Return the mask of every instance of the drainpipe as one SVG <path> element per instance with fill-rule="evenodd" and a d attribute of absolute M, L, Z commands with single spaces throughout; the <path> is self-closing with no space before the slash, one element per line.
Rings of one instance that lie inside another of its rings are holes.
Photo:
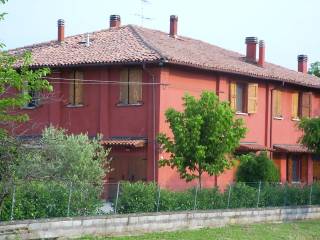
<path fill-rule="evenodd" d="M 144 71 L 151 77 L 152 81 L 152 105 L 153 109 L 152 114 L 152 123 L 153 139 L 152 143 L 153 141 L 153 181 L 155 184 L 156 180 L 156 166 L 157 168 L 156 159 L 156 112 L 155 93 L 155 75 L 149 71 L 146 67 L 145 63 L 144 62 L 142 66 Z"/>

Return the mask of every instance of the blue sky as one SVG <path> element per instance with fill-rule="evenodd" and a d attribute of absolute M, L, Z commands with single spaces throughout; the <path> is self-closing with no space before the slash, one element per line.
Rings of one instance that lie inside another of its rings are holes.
<path fill-rule="evenodd" d="M 320 45 L 319 18 L 320 0 L 199 0 L 195 1 L 187 0 L 147 0 L 151 3 L 141 4 L 141 0 L 28 0 L 10 0 L 7 4 L 1 7 L 1 11 L 9 12 L 4 21 L 0 23 L 0 41 L 5 43 L 8 49 L 50 40 L 57 38 L 57 19 L 64 18 L 66 26 L 66 36 L 100 30 L 108 27 L 108 19 L 110 14 L 121 14 L 122 24 L 132 24 L 141 25 L 141 18 L 136 14 L 141 14 L 142 5 L 144 16 L 152 19 L 143 21 L 143 26 L 168 32 L 169 26 L 169 16 L 173 14 L 178 15 L 178 34 L 202 40 L 241 53 L 245 52 L 244 40 L 246 36 L 255 36 L 266 41 L 266 60 L 296 70 L 298 54 L 307 54 L 309 58 L 309 63 L 320 60 Z"/>

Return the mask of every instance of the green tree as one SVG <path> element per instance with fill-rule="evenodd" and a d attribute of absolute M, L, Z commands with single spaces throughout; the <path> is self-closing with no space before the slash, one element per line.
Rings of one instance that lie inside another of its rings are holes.
<path fill-rule="evenodd" d="M 236 176 L 238 182 L 260 182 L 258 181 L 267 182 L 279 182 L 279 171 L 272 160 L 268 158 L 267 153 L 262 151 L 258 156 L 253 153 L 247 154 L 239 157 L 240 163 L 237 170 Z"/>
<path fill-rule="evenodd" d="M 211 92 L 203 92 L 198 100 L 194 97 L 186 94 L 183 98 L 184 111 L 180 112 L 172 108 L 168 109 L 165 114 L 166 120 L 169 124 L 173 134 L 173 139 L 163 133 L 158 135 L 158 140 L 166 152 L 170 153 L 170 159 L 165 159 L 160 161 L 160 166 L 169 166 L 178 170 L 180 177 L 188 181 L 198 179 L 201 188 L 201 178 L 204 172 L 211 176 L 220 174 L 227 168 L 232 167 L 232 162 L 229 157 L 238 146 L 241 138 L 245 137 L 246 129 L 241 118 L 236 120 L 234 112 L 230 107 L 228 102 L 220 102 L 217 96 Z"/>
<path fill-rule="evenodd" d="M 10 122 L 22 122 L 28 120 L 28 115 L 19 113 L 19 111 L 15 111 L 26 105 L 31 99 L 30 92 L 45 91 L 52 91 L 52 87 L 47 80 L 43 79 L 50 72 L 49 68 L 33 69 L 29 67 L 32 62 L 31 53 L 26 51 L 19 55 L 8 54 L 8 52 L 3 50 L 4 44 L 0 42 L 0 123 L 3 125 Z M 3 20 L 6 13 L 0 13 L 0 21 Z M 4 4 L 7 0 L 1 0 L 0 4 Z"/>
<path fill-rule="evenodd" d="M 320 77 L 320 63 L 318 60 L 317 62 L 311 63 L 311 66 L 309 70 L 309 74 L 311 74 L 315 76 Z"/>
<path fill-rule="evenodd" d="M 316 118 L 310 118 L 312 119 L 304 118 L 302 119 L 298 126 L 299 129 L 303 131 L 303 135 L 302 136 L 299 140 L 300 143 L 304 145 L 310 150 L 320 154 L 320 118 L 318 117 Z"/>

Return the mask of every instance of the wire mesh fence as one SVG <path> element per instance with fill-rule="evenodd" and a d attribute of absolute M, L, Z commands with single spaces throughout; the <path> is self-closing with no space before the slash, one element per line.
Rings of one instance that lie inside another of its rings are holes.
<path fill-rule="evenodd" d="M 274 207 L 308 205 L 313 205 L 320 204 L 320 184 L 316 183 L 312 185 L 271 183 L 258 182 L 246 183 L 236 183 L 228 185 L 225 189 L 211 188 L 200 188 L 197 186 L 181 191 L 172 191 L 162 188 L 155 184 L 139 182 L 135 183 L 124 182 L 114 183 L 108 183 L 104 185 L 104 191 L 101 193 L 102 186 L 97 186 L 87 183 L 76 183 L 65 181 L 26 181 L 13 184 L 9 186 L 0 181 L 0 221 L 43 218 L 83 216 L 106 214 L 118 214 L 148 212 L 183 211 L 221 209 Z"/>

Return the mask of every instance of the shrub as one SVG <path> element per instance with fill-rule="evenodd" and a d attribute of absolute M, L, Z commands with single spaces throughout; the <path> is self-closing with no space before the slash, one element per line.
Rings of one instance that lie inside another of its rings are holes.
<path fill-rule="evenodd" d="M 231 186 L 229 205 L 230 208 L 249 208 L 256 207 L 257 200 L 258 196 L 258 192 L 256 187 L 249 186 L 243 183 L 236 183 L 238 184 L 231 185 L 225 192 L 226 196 L 225 199 L 228 199 L 229 191 Z"/>
<path fill-rule="evenodd" d="M 137 183 L 123 182 L 121 185 L 120 193 L 118 198 L 117 209 L 117 213 L 126 213 L 149 212 L 154 212 L 156 205 L 156 200 L 157 188 L 155 184 L 153 183 L 135 182 Z M 113 206 L 116 206 L 115 202 L 113 202 Z"/>
<path fill-rule="evenodd" d="M 252 153 L 240 156 L 240 164 L 238 168 L 236 176 L 238 182 L 260 182 L 258 181 L 267 182 L 279 182 L 279 171 L 272 160 L 268 158 L 266 152 L 261 152 L 258 156 Z"/>
<path fill-rule="evenodd" d="M 13 217 L 15 220 L 22 219 L 28 219 L 45 218 L 67 216 L 68 214 L 69 196 L 70 200 L 69 216 L 77 216 L 97 214 L 97 209 L 101 204 L 101 202 L 98 189 L 88 185 L 72 186 L 70 196 L 70 189 L 71 185 L 63 182 L 53 181 L 28 181 L 30 182 L 21 183 L 15 187 L 15 199 L 13 211 Z M 13 192 L 5 199 L 5 201 L 1 210 L 0 219 L 5 221 L 10 220 L 11 214 Z"/>

